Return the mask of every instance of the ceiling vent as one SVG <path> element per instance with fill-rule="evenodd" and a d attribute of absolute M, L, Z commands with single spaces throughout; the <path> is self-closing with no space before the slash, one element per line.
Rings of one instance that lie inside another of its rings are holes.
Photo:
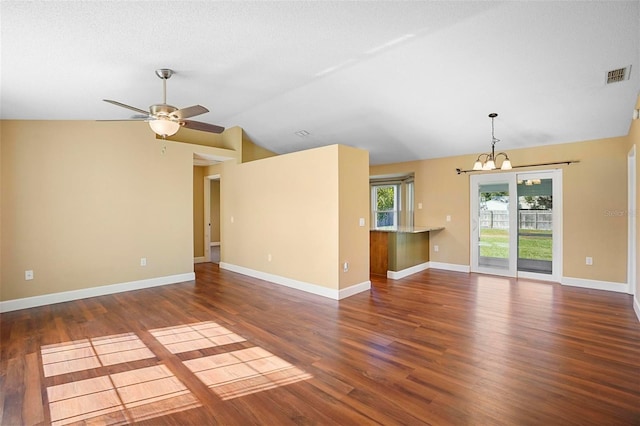
<path fill-rule="evenodd" d="M 631 65 L 630 66 L 613 70 L 607 72 L 606 83 L 607 84 L 628 80 L 630 75 Z"/>

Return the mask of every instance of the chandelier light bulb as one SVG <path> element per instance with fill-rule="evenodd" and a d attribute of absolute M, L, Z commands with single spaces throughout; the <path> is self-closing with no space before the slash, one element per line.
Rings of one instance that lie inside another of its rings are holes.
<path fill-rule="evenodd" d="M 486 170 L 493 170 L 496 168 L 494 160 L 490 159 L 485 163 L 485 165 L 483 169 Z"/>

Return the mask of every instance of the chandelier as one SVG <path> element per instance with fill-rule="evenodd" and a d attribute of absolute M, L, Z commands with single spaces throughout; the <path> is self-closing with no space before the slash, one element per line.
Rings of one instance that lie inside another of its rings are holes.
<path fill-rule="evenodd" d="M 506 153 L 502 152 L 495 154 L 495 144 L 500 141 L 500 140 L 495 137 L 494 132 L 494 119 L 499 115 L 496 113 L 491 113 L 487 116 L 491 118 L 491 152 L 480 154 L 475 162 L 472 170 L 477 171 L 483 170 L 487 171 L 496 169 L 496 161 L 499 156 L 504 156 L 500 169 L 503 170 L 508 170 L 512 169 L 511 163 Z"/>

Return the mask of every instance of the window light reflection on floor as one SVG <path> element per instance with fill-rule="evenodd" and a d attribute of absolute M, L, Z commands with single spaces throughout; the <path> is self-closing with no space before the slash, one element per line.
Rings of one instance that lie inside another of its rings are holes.
<path fill-rule="evenodd" d="M 51 345 L 43 346 L 41 351 L 44 373 L 48 377 L 105 366 L 151 358 L 156 357 L 133 332 L 124 334 L 80 340 Z"/>
<path fill-rule="evenodd" d="M 201 406 L 199 402 L 175 376 L 163 364 L 110 375 L 72 382 L 47 388 L 52 425 L 64 425 L 77 422 L 101 424 L 124 424 L 158 417 Z"/>
<path fill-rule="evenodd" d="M 184 363 L 200 380 L 224 400 L 238 397 L 313 378 L 308 374 L 269 352 L 259 347 L 244 349 L 186 361 Z"/>
<path fill-rule="evenodd" d="M 247 340 L 214 322 L 209 321 L 192 324 L 151 330 L 149 332 L 173 354 L 225 345 L 240 342 Z"/>
<path fill-rule="evenodd" d="M 66 375 L 65 379 L 72 379 L 71 373 L 88 370 L 101 376 L 46 387 L 52 425 L 64 425 L 72 423 L 125 424 L 154 418 L 202 406 L 200 402 L 166 366 L 162 364 L 105 375 L 105 370 L 94 370 L 107 366 L 132 362 L 157 357 L 134 332 L 116 335 L 84 339 L 41 347 L 44 377 Z M 224 400 L 246 395 L 312 378 L 312 376 L 260 347 L 253 347 L 221 353 L 213 356 L 199 357 L 182 362 L 194 375 Z M 151 335 L 173 354 L 243 342 L 247 340 L 212 321 L 150 330 Z"/>

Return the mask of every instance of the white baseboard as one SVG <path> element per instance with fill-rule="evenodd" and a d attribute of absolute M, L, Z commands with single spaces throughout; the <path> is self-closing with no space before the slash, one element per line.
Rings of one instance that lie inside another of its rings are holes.
<path fill-rule="evenodd" d="M 426 262 L 421 264 L 420 264 L 398 271 L 387 271 L 387 278 L 396 280 L 404 278 L 408 276 L 425 270 L 430 268 L 430 262 Z"/>
<path fill-rule="evenodd" d="M 561 284 L 564 285 L 579 287 L 592 289 L 628 293 L 629 286 L 628 283 L 622 283 L 592 280 L 580 278 L 566 277 L 562 277 Z"/>
<path fill-rule="evenodd" d="M 447 263 L 435 262 L 430 261 L 399 271 L 387 271 L 387 278 L 396 280 L 403 278 L 415 273 L 428 269 L 437 269 L 450 271 L 457 272 L 470 273 L 470 267 L 466 265 L 452 264 Z"/>
<path fill-rule="evenodd" d="M 223 269 L 249 276 L 306 292 L 336 300 L 339 300 L 361 292 L 369 290 L 371 286 L 371 282 L 367 281 L 341 290 L 333 289 L 277 275 L 255 270 L 248 268 L 224 262 L 220 262 L 219 267 Z"/>
<path fill-rule="evenodd" d="M 638 297 L 637 296 L 639 295 L 635 295 L 633 299 L 633 307 L 639 322 L 640 322 L 640 301 Z"/>
<path fill-rule="evenodd" d="M 204 257 L 194 257 L 194 264 L 201 263 L 211 262 L 209 261 L 211 260 L 207 258 L 203 256 Z"/>
<path fill-rule="evenodd" d="M 0 301 L 0 313 L 41 306 L 70 301 L 92 297 L 100 296 L 141 289 L 195 280 L 195 272 L 174 275 L 141 280 L 116 284 L 100 286 L 77 290 L 49 294 L 5 301 Z"/>
<path fill-rule="evenodd" d="M 210 242 L 210 247 L 215 246 L 219 246 L 222 244 L 219 242 Z"/>
<path fill-rule="evenodd" d="M 455 264 L 436 262 L 431 261 L 429 263 L 431 269 L 438 269 L 456 272 L 470 273 L 470 266 L 466 265 Z"/>
<path fill-rule="evenodd" d="M 367 281 L 357 284 L 351 286 L 344 289 L 339 290 L 338 295 L 338 301 L 343 299 L 362 292 L 367 291 L 371 289 L 371 281 L 367 279 Z"/>

